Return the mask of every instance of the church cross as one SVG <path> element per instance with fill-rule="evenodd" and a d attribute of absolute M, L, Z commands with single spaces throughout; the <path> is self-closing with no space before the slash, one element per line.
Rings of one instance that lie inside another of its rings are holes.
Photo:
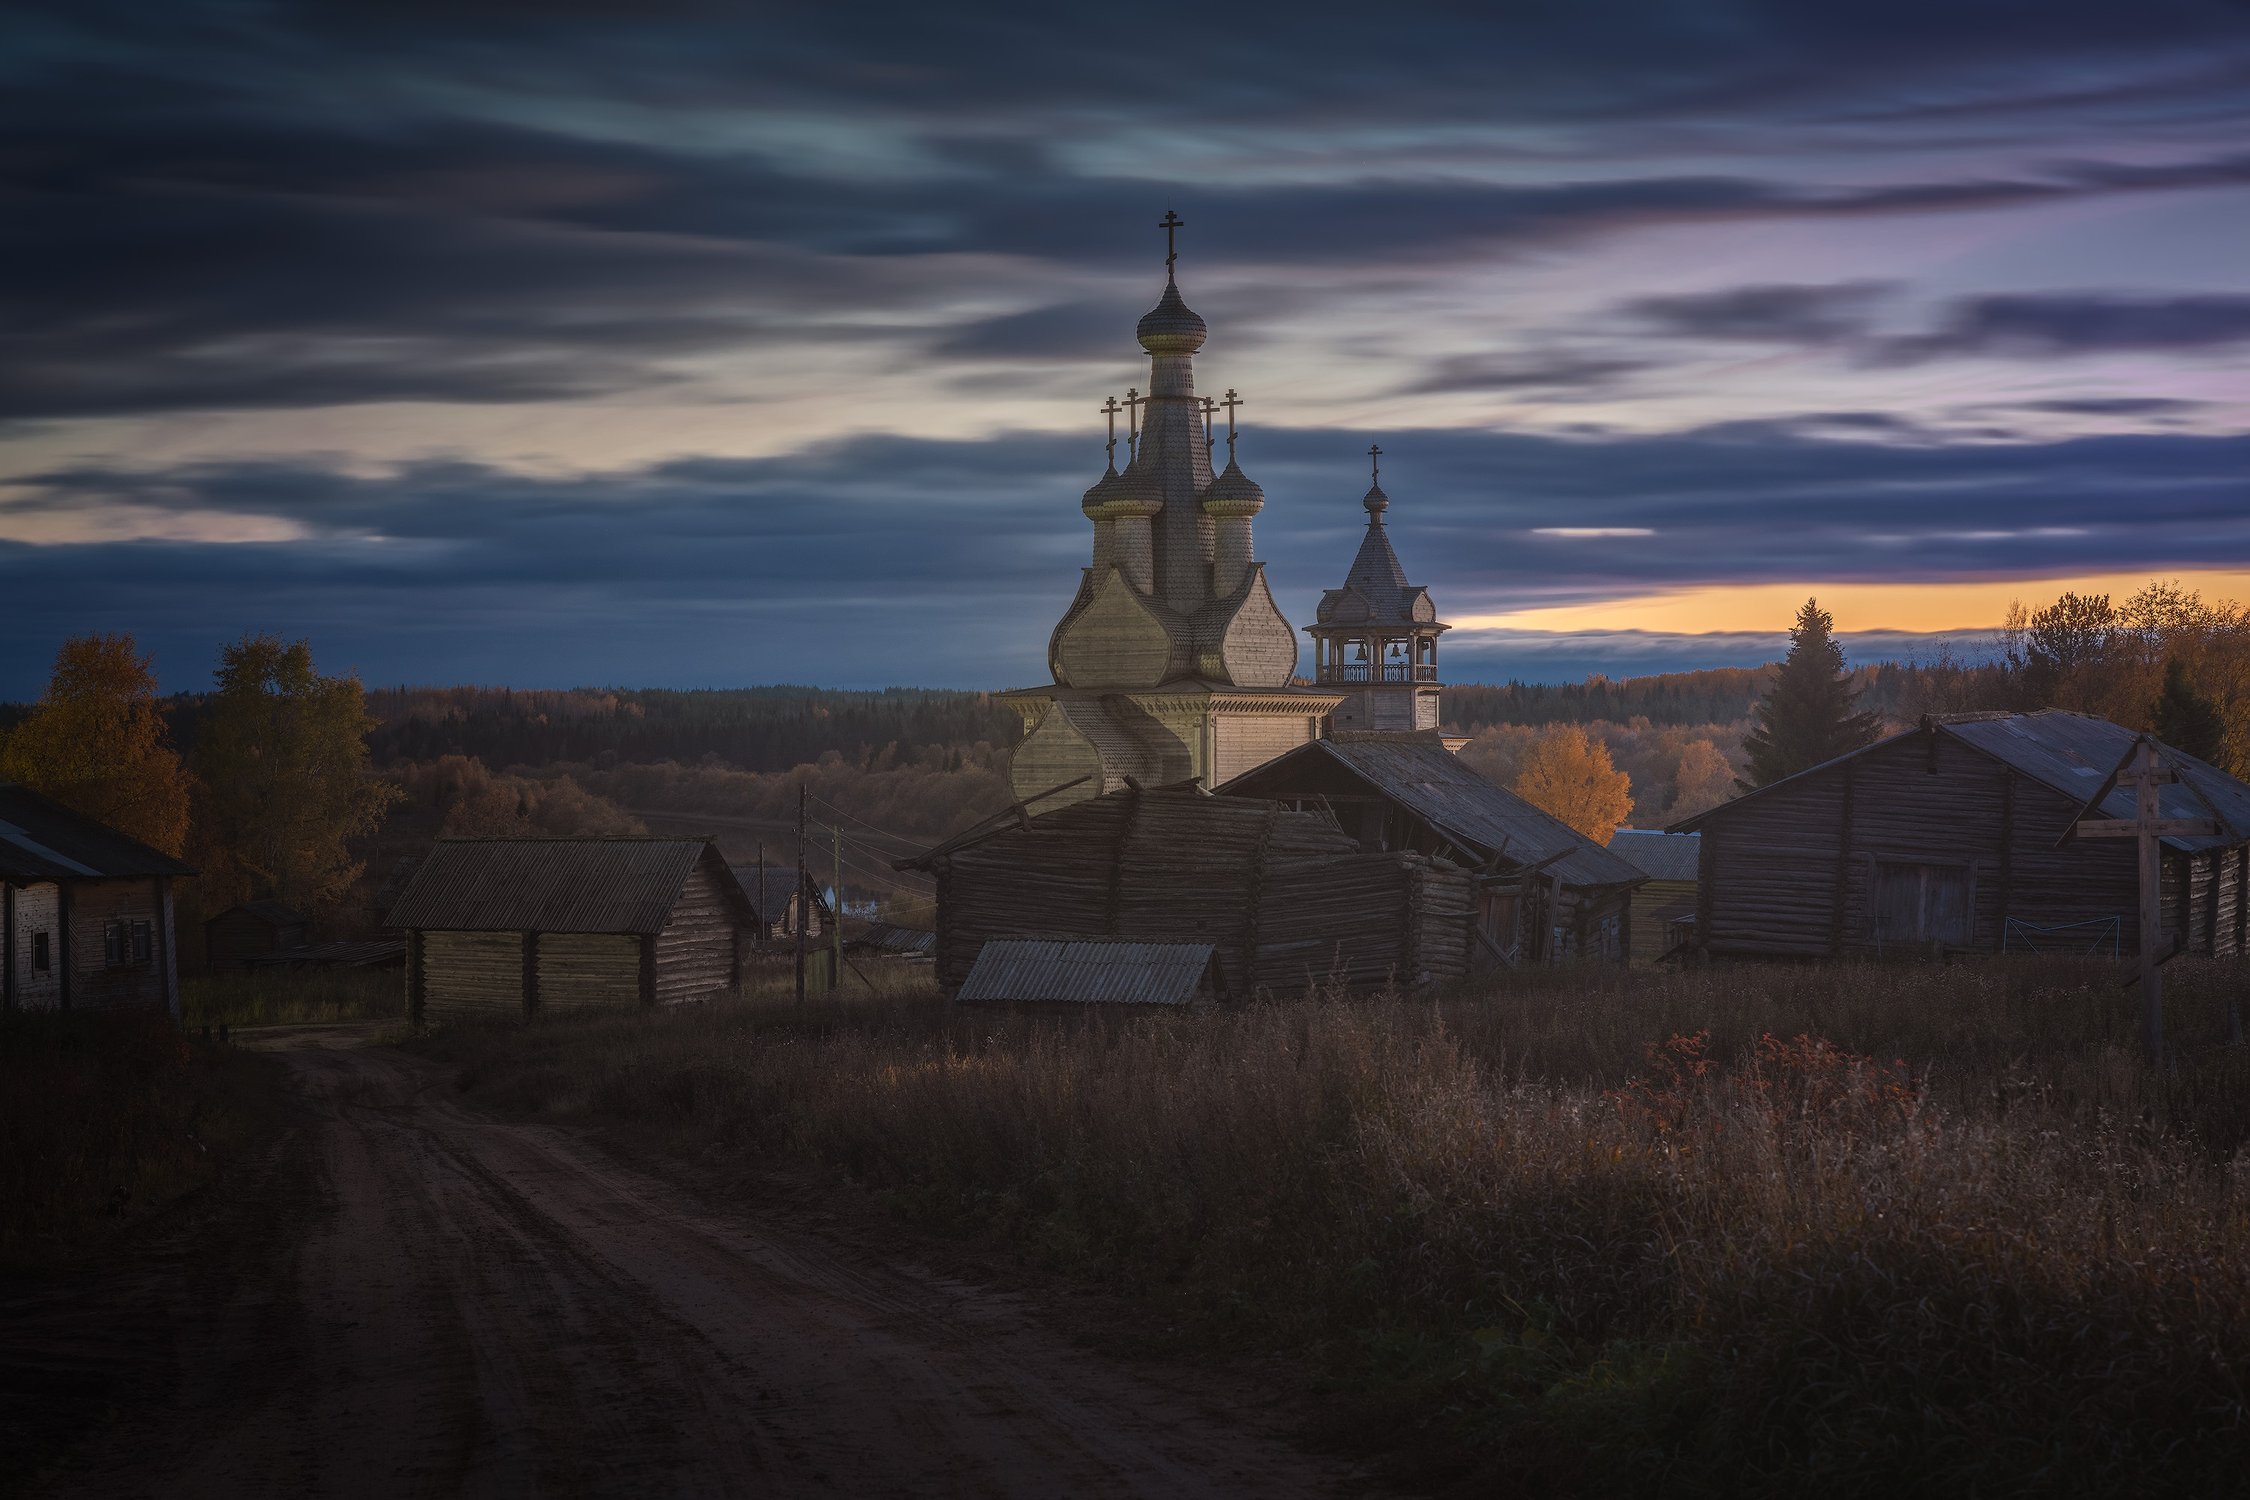
<path fill-rule="evenodd" d="M 1137 408 L 1147 399 L 1140 396 L 1136 388 L 1129 387 L 1124 404 L 1129 417 L 1129 459 L 1137 456 Z"/>
<path fill-rule="evenodd" d="M 1099 409 L 1107 419 L 1107 440 L 1106 449 L 1110 467 L 1114 469 L 1115 423 L 1115 414 L 1123 409 L 1113 395 L 1106 399 L 1104 407 Z"/>
<path fill-rule="evenodd" d="M 1208 455 L 1214 445 L 1215 439 L 1213 435 L 1213 420 L 1218 407 L 1216 402 L 1207 396 L 1202 399 L 1202 412 L 1206 435 L 1206 450 Z"/>
<path fill-rule="evenodd" d="M 1236 410 L 1244 403 L 1233 388 L 1229 388 L 1219 405 L 1227 410 L 1229 423 L 1230 465 L 1235 461 L 1236 433 Z"/>
<path fill-rule="evenodd" d="M 1165 229 L 1167 236 L 1167 256 L 1166 260 L 1168 279 L 1173 276 L 1173 269 L 1177 258 L 1176 247 L 1176 231 L 1185 224 L 1172 209 L 1168 208 L 1165 219 L 1157 226 Z"/>
<path fill-rule="evenodd" d="M 1379 460 L 1382 450 L 1377 445 L 1371 445 L 1369 452 L 1371 460 L 1371 480 L 1375 486 L 1379 488 Z"/>

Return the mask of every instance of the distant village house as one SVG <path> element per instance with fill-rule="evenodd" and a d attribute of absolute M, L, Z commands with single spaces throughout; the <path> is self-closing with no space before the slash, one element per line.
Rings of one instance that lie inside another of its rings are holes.
<path fill-rule="evenodd" d="M 745 957 L 758 941 L 758 917 L 715 845 L 704 839 L 604 837 L 442 840 L 433 848 L 389 914 L 388 925 L 407 933 L 406 982 L 410 1017 L 416 1022 L 603 1006 L 656 1005 L 700 999 L 738 986 Z"/>
<path fill-rule="evenodd" d="M 18 784 L 0 784 L 0 1006 L 26 1010 L 161 1006 L 177 1017 L 180 1009 L 173 879 L 197 873 L 192 867 Z"/>

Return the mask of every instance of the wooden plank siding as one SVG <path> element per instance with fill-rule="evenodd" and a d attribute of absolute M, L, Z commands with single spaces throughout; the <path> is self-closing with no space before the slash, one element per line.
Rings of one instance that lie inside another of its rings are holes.
<path fill-rule="evenodd" d="M 2120 952 L 2138 951 L 2135 852 L 2123 840 L 2082 840 L 2056 847 L 2081 804 L 1947 735 L 1910 734 L 1705 817 L 1702 828 L 1698 942 L 1711 954 L 1789 957 L 1877 957 L 1929 951 L 1932 944 L 1885 942 L 1877 902 L 1885 868 L 1943 870 L 1947 892 L 1965 891 L 1967 928 L 1961 939 L 1936 945 L 1948 951 L 1995 953 L 2008 946 L 2008 920 L 2051 927 L 2117 918 Z M 2193 952 L 2230 954 L 2243 952 L 2243 848 L 2165 854 L 2164 940 L 2183 931 Z"/>
<path fill-rule="evenodd" d="M 523 1014 L 524 1008 L 523 942 L 521 933 L 428 931 L 422 934 L 423 1014 L 428 1022 Z"/>
<path fill-rule="evenodd" d="M 640 940 L 634 934 L 541 934 L 538 941 L 537 970 L 540 1006 L 543 1011 L 556 1012 L 601 1005 L 631 1006 L 640 1002 Z"/>
<path fill-rule="evenodd" d="M 655 1004 L 673 1004 L 697 999 L 738 985 L 736 922 L 720 880 L 731 880 L 723 865 L 704 860 L 690 873 L 662 931 L 656 937 Z"/>

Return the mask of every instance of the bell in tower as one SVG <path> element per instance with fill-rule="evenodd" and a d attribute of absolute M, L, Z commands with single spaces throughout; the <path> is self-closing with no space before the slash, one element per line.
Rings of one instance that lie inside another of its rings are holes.
<path fill-rule="evenodd" d="M 1336 732 L 1385 732 L 1438 729 L 1441 689 L 1437 664 L 1437 638 L 1448 627 L 1439 621 L 1426 587 L 1409 584 L 1383 524 L 1389 501 L 1379 483 L 1380 447 L 1370 447 L 1372 485 L 1361 502 L 1368 513 L 1367 530 L 1343 586 L 1325 591 L 1308 634 L 1313 638 L 1316 684 L 1343 695 L 1330 720 Z"/>

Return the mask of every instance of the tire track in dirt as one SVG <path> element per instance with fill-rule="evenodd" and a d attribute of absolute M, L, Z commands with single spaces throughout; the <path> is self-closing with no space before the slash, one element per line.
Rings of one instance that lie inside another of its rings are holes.
<path fill-rule="evenodd" d="M 295 1247 L 266 1246 L 287 1312 L 212 1309 L 178 1361 L 180 1389 L 164 1412 L 126 1416 L 101 1452 L 56 1482 L 55 1494 L 255 1495 L 629 1494 L 1096 1496 L 1314 1496 L 1363 1490 L 1362 1478 L 1044 1330 L 1016 1298 L 933 1275 L 791 1226 L 786 1211 L 722 1210 L 615 1160 L 574 1132 L 489 1118 L 451 1099 L 436 1068 L 404 1054 L 373 1048 L 285 1053 L 306 1104 L 307 1207 L 273 1222 Z"/>

